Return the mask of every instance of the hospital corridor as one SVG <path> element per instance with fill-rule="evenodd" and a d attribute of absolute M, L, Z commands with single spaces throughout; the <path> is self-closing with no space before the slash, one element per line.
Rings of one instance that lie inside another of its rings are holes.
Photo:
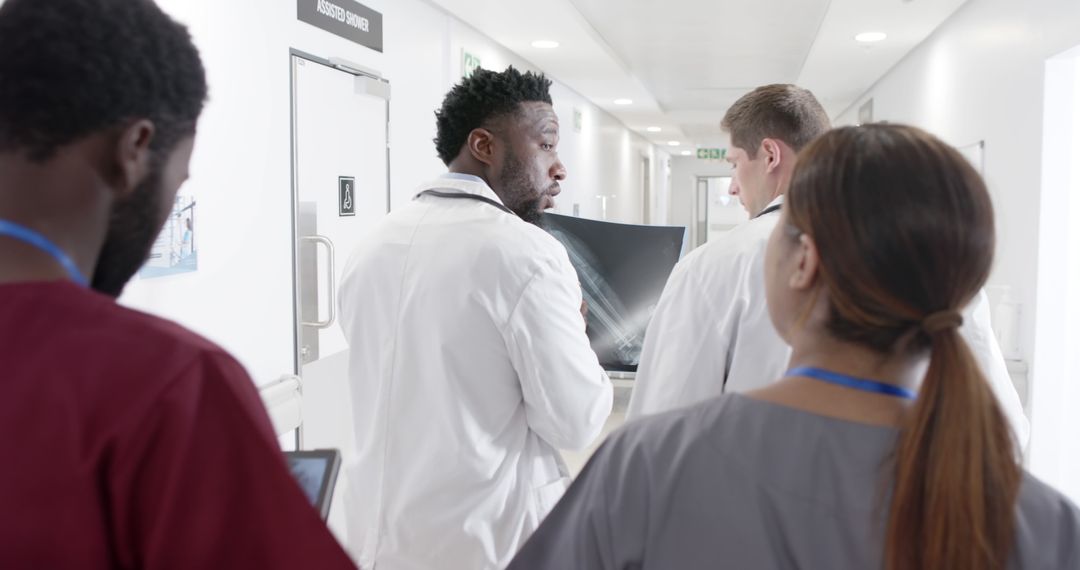
<path fill-rule="evenodd" d="M 1080 570 L 1080 30 L 1078 0 L 308 0 L 0 0 L 0 321 L 1 401 L 0 568 L 10 569 L 731 570 Z"/>

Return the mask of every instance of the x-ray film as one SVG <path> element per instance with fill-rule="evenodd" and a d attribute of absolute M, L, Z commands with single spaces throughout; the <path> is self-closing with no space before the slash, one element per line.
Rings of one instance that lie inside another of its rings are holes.
<path fill-rule="evenodd" d="M 602 366 L 608 371 L 636 371 L 647 326 L 673 267 L 681 257 L 686 239 L 686 228 L 678 227 L 619 224 L 546 213 L 543 226 L 565 246 L 581 283 L 583 295 L 588 306 L 587 334 Z"/>

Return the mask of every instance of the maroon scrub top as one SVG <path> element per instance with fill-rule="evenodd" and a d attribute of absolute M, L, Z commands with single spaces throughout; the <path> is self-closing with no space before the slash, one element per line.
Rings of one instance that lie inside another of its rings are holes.
<path fill-rule="evenodd" d="M 255 387 L 243 368 L 221 348 L 173 323 L 119 306 L 112 299 L 68 282 L 0 284 L 0 568 L 66 569 L 330 569 L 354 567 L 291 476 Z"/>

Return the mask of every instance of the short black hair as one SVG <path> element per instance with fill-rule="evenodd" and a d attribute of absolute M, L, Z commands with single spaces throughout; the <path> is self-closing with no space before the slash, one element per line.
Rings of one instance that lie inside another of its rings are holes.
<path fill-rule="evenodd" d="M 192 133 L 207 96 L 205 72 L 198 53 L 187 30 L 163 12 L 152 0 L 6 0 L 0 7 L 0 152 L 25 152 L 31 161 L 41 162 L 50 158 L 59 148 L 94 133 L 137 119 L 149 119 L 156 126 L 150 149 L 158 156 L 172 150 L 181 137 Z"/>
<path fill-rule="evenodd" d="M 543 74 L 523 73 L 511 66 L 502 72 L 478 69 L 470 76 L 454 86 L 446 96 L 440 110 L 436 111 L 437 135 L 434 141 L 439 157 L 447 166 L 456 158 L 472 130 L 488 125 L 491 121 L 507 114 L 517 112 L 522 102 L 537 102 L 552 103 L 549 91 L 551 83 Z"/>

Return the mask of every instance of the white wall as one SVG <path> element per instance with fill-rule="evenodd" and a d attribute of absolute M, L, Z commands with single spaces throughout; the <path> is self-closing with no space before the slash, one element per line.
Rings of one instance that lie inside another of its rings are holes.
<path fill-rule="evenodd" d="M 673 156 L 661 150 L 657 150 L 654 156 L 653 181 L 652 187 L 653 191 L 651 199 L 651 218 L 650 223 L 663 225 L 670 223 L 670 210 L 672 190 L 672 168 Z"/>
<path fill-rule="evenodd" d="M 1080 416 L 1075 411 L 1080 402 L 1080 350 L 1080 295 L 1080 201 L 1080 47 L 1047 63 L 1043 149 L 1043 171 L 1039 236 L 1038 310 L 1036 316 L 1034 370 L 1037 380 L 1032 403 L 1037 412 L 1033 418 L 1032 466 L 1074 498 L 1080 498 L 1080 449 L 1074 435 L 1080 432 Z"/>
<path fill-rule="evenodd" d="M 641 223 L 643 219 L 643 206 L 641 164 L 643 157 L 648 157 L 653 165 L 653 189 L 662 189 L 657 180 L 663 153 L 656 151 L 654 145 L 628 130 L 613 117 L 590 104 L 583 98 L 559 83 L 552 87 L 554 106 L 561 124 L 560 156 L 568 171 L 568 179 L 562 184 L 563 192 L 557 199 L 556 213 L 572 214 L 574 203 L 579 204 L 579 214 L 584 217 L 631 223 Z M 573 117 L 575 108 L 582 112 L 582 132 L 575 132 Z M 606 217 L 602 209 L 603 201 L 600 196 L 607 196 Z"/>
<path fill-rule="evenodd" d="M 1039 241 L 1040 213 L 1057 206 L 1041 203 L 1041 185 L 1043 130 L 1044 68 L 1047 59 L 1080 43 L 1080 3 L 1073 0 L 971 0 L 836 120 L 836 124 L 854 124 L 858 109 L 869 97 L 874 99 L 874 119 L 918 125 L 959 146 L 985 140 L 985 175 L 995 202 L 998 228 L 997 260 L 990 283 L 1011 288 L 1012 296 L 1022 304 L 1020 333 L 1022 358 L 1032 364 L 1032 435 L 1030 465 L 1035 472 L 1058 485 L 1071 484 L 1074 497 L 1080 498 L 1080 465 L 1073 473 L 1071 482 L 1063 480 L 1050 467 L 1058 454 L 1080 455 L 1075 444 L 1068 446 L 1044 423 L 1054 411 L 1040 409 L 1048 402 L 1038 394 L 1044 378 L 1064 371 L 1040 369 L 1040 362 L 1033 362 L 1036 315 L 1044 309 L 1036 302 L 1051 302 L 1036 296 L 1040 257 L 1054 264 L 1062 260 L 1040 255 L 1040 249 L 1054 246 Z M 1080 401 L 1069 402 L 1074 411 Z"/>
<path fill-rule="evenodd" d="M 451 85 L 461 77 L 462 48 L 479 56 L 485 68 L 499 70 L 510 64 L 529 70 L 531 66 L 478 32 L 422 0 L 365 0 L 364 4 L 384 14 L 384 53 L 375 52 L 296 20 L 295 1 L 267 2 L 256 0 L 158 0 L 162 7 L 190 27 L 208 70 L 211 99 L 202 118 L 189 180 L 183 191 L 196 195 L 198 201 L 199 271 L 190 274 L 131 282 L 123 302 L 175 319 L 218 342 L 239 358 L 261 385 L 293 370 L 291 243 L 289 48 L 294 48 L 322 57 L 341 57 L 381 72 L 392 84 L 390 143 L 392 206 L 411 198 L 414 187 L 446 170 L 433 150 L 434 111 Z M 641 219 L 640 156 L 659 156 L 650 144 L 558 82 L 551 89 L 562 128 L 561 155 L 570 173 L 557 209 L 568 214 L 577 201 L 582 216 L 600 217 L 598 194 L 609 194 L 608 219 L 637 223 Z M 585 117 L 582 133 L 574 133 L 573 110 L 577 106 Z M 654 160 L 654 176 L 661 177 L 662 160 Z"/>
<path fill-rule="evenodd" d="M 729 163 L 723 160 L 702 160 L 692 156 L 676 156 L 671 158 L 671 187 L 667 223 L 690 228 L 688 238 L 692 246 L 697 243 L 696 230 L 696 219 L 697 211 L 696 202 L 698 200 L 697 177 L 731 176 L 732 172 Z"/>

